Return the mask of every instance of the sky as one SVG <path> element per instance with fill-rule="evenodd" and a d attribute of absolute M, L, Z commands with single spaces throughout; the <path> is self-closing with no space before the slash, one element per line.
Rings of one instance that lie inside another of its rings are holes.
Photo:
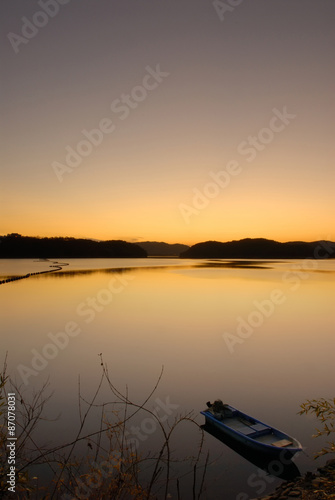
<path fill-rule="evenodd" d="M 226 241 L 248 237 L 262 237 L 281 241 L 335 239 L 334 94 L 335 2 L 331 0 L 172 0 L 161 2 L 154 0 L 3 0 L 0 5 L 1 47 L 1 146 L 0 235 L 14 232 L 32 236 L 68 236 L 98 239 L 122 239 L 133 242 L 150 240 L 190 244 L 210 240 Z"/>

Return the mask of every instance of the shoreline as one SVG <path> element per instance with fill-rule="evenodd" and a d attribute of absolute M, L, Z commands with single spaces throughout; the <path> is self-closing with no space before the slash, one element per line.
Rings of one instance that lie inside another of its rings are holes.
<path fill-rule="evenodd" d="M 298 477 L 293 480 L 286 481 L 279 485 L 272 494 L 261 497 L 257 497 L 251 500 L 293 500 L 297 499 L 306 500 L 321 500 L 335 498 L 335 458 L 333 458 L 328 460 L 324 466 L 317 468 L 315 472 L 306 472 L 304 476 Z"/>

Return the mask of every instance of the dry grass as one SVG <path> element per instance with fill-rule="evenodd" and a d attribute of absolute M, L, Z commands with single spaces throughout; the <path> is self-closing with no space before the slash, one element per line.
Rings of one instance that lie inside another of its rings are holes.
<path fill-rule="evenodd" d="M 205 477 L 208 461 L 203 452 L 204 432 L 194 420 L 192 413 L 174 416 L 173 421 L 162 422 L 156 413 L 149 408 L 149 403 L 155 392 L 163 375 L 163 370 L 145 400 L 139 404 L 129 400 L 127 388 L 124 394 L 115 387 L 110 378 L 107 367 L 101 358 L 102 373 L 96 391 L 89 402 L 81 394 L 80 380 L 78 384 L 79 418 L 79 426 L 71 441 L 52 448 L 42 446 L 35 437 L 39 425 L 44 418 L 44 411 L 50 397 L 49 386 L 45 384 L 27 400 L 21 387 L 13 383 L 6 375 L 6 361 L 0 378 L 0 456 L 1 460 L 0 473 L 0 498 L 14 498 L 8 490 L 7 480 L 8 466 L 7 462 L 8 452 L 6 448 L 7 424 L 5 406 L 8 392 L 15 392 L 17 401 L 16 428 L 17 445 L 16 452 L 16 498 L 27 499 L 60 499 L 64 500 L 83 499 L 144 500 L 169 498 L 172 491 L 175 498 L 182 499 L 181 489 L 187 499 L 200 499 L 204 491 Z M 127 437 L 129 424 L 140 414 L 154 422 L 160 437 L 160 448 L 143 456 Z M 183 467 L 184 472 L 181 478 L 173 471 L 181 459 L 175 457 L 170 444 L 173 435 L 182 423 L 194 427 L 198 436 L 195 456 L 184 458 Z M 86 433 L 86 424 L 93 409 L 100 412 L 100 421 L 96 432 Z M 107 383 L 113 400 L 103 404 L 96 403 L 103 383 Z M 40 469 L 51 473 L 53 480 L 48 484 L 43 484 L 43 477 L 33 476 L 31 471 Z M 86 444 L 87 452 L 76 455 L 79 445 Z M 184 481 L 189 489 L 185 494 Z"/>

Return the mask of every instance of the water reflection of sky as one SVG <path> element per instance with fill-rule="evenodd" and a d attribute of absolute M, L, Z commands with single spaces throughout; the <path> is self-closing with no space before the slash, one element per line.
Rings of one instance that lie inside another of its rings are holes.
<path fill-rule="evenodd" d="M 156 261 L 156 266 L 145 268 L 95 270 L 71 269 L 69 265 L 65 271 L 39 276 L 0 286 L 2 309 L 2 348 L 9 353 L 9 371 L 18 378 L 17 364 L 31 366 L 32 348 L 40 353 L 50 340 L 48 335 L 63 332 L 67 322 L 75 322 L 81 330 L 47 366 L 44 370 L 29 379 L 28 391 L 40 386 L 49 376 L 54 395 L 48 407 L 51 414 L 62 414 L 60 421 L 53 424 L 61 436 L 70 435 L 77 419 L 78 374 L 81 376 L 81 387 L 87 396 L 93 393 L 98 383 L 101 368 L 98 354 L 102 352 L 115 384 L 122 389 L 128 386 L 130 395 L 137 403 L 144 400 L 164 364 L 164 375 L 155 395 L 163 400 L 167 397 L 179 406 L 181 412 L 194 409 L 196 416 L 207 400 L 220 398 L 298 438 L 311 454 L 321 446 L 311 438 L 315 428 L 315 421 L 297 415 L 299 404 L 307 398 L 333 397 L 334 361 L 334 262 L 319 261 L 317 269 L 302 269 L 303 262 L 259 262 L 256 267 L 254 261 L 246 268 L 224 262 L 211 264 L 196 261 L 194 269 L 187 263 L 165 266 Z M 241 322 L 246 322 L 258 305 L 270 300 L 273 290 L 279 290 L 284 298 L 250 335 L 235 345 L 231 354 L 223 337 L 224 332 L 236 335 Z M 237 472 L 246 478 L 253 468 L 222 444 L 210 439 L 208 443 L 212 453 L 222 455 L 221 467 L 214 468 L 224 481 L 234 483 Z M 126 281 L 120 292 L 107 295 L 111 280 L 120 278 Z M 193 441 L 185 432 L 178 441 L 187 452 L 192 453 Z M 309 466 L 309 458 L 301 456 L 298 464 L 302 471 Z M 94 309 L 94 318 L 88 322 L 89 315 L 77 314 L 80 310 Z M 109 398 L 108 389 L 104 388 L 99 401 Z M 149 439 L 142 447 L 149 446 Z"/>

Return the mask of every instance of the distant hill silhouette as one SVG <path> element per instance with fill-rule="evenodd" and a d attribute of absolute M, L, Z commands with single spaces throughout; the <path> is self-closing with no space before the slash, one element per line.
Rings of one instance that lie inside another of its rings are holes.
<path fill-rule="evenodd" d="M 87 239 L 78 239 L 67 237 L 61 237 L 43 238 L 22 236 L 18 234 L 14 233 L 9 235 L 0 237 L 0 258 L 143 258 L 147 257 L 146 251 L 136 244 L 126 242 L 121 240 L 99 241 L 95 241 Z"/>
<path fill-rule="evenodd" d="M 326 241 L 306 242 L 293 242 L 281 243 L 276 241 L 259 238 L 255 239 L 248 238 L 237 241 L 224 242 L 210 241 L 196 244 L 180 254 L 180 258 L 211 258 L 220 259 L 225 258 L 268 259 L 287 259 L 318 258 L 335 258 L 335 243 Z"/>
<path fill-rule="evenodd" d="M 155 242 L 148 241 L 144 242 L 140 242 L 137 244 L 147 252 L 148 256 L 174 256 L 179 257 L 180 253 L 185 251 L 190 247 L 182 244 L 170 244 L 163 242 Z"/>

